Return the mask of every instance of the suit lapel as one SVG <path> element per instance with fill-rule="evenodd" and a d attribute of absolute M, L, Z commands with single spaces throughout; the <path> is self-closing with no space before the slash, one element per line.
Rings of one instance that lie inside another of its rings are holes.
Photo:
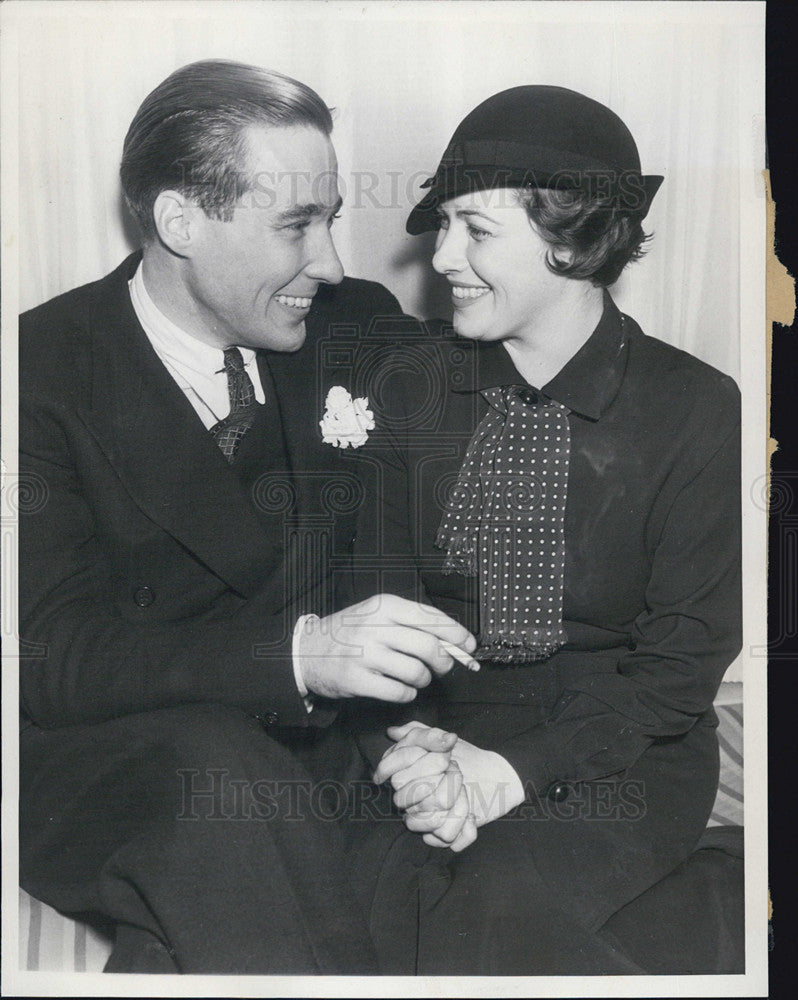
<path fill-rule="evenodd" d="M 136 504 L 156 523 L 198 557 L 209 569 L 246 597 L 264 588 L 264 568 L 280 566 L 281 540 L 267 537 L 245 492 L 189 403 L 153 350 L 134 313 L 127 286 L 140 258 L 134 255 L 101 284 L 91 321 L 93 336 L 93 398 L 82 416 Z"/>
<path fill-rule="evenodd" d="M 314 498 L 318 490 L 313 484 L 332 464 L 334 449 L 323 443 L 319 426 L 322 413 L 317 397 L 315 352 L 313 343 L 307 343 L 299 352 L 289 353 L 269 352 L 261 360 L 261 367 L 266 366 L 271 375 L 280 411 L 289 466 L 295 477 L 297 512 L 300 517 L 312 514 L 316 506 Z"/>
<path fill-rule="evenodd" d="M 344 462 L 345 453 L 323 441 L 320 426 L 329 385 L 346 380 L 332 371 L 326 372 L 321 362 L 321 335 L 326 329 L 328 309 L 324 308 L 309 314 L 306 343 L 295 353 L 267 352 L 261 363 L 268 365 L 279 405 L 296 500 L 293 546 L 288 556 L 289 572 L 294 577 L 296 594 L 302 595 L 321 582 L 323 586 L 315 601 L 322 608 L 329 597 L 324 591 L 335 556 L 349 559 L 348 551 L 341 548 L 351 538 L 361 487 L 351 463 Z"/>
<path fill-rule="evenodd" d="M 293 509 L 288 515 L 285 560 L 286 590 L 295 594 L 300 602 L 300 609 L 324 614 L 327 610 L 324 588 L 319 592 L 318 584 L 328 578 L 333 524 L 323 502 L 327 494 L 325 487 L 330 478 L 331 456 L 327 455 L 320 435 L 318 407 L 315 391 L 316 365 L 313 344 L 307 342 L 300 351 L 291 353 L 267 352 L 261 360 L 261 369 L 267 368 L 271 375 L 280 413 L 294 499 Z"/>

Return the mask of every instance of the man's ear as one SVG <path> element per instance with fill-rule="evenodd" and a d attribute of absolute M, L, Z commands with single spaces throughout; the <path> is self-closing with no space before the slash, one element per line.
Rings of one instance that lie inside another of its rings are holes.
<path fill-rule="evenodd" d="M 190 256 L 198 234 L 200 208 L 189 198 L 176 190 L 164 190 L 159 193 L 153 206 L 153 218 L 158 237 L 165 246 L 177 255 L 184 257 Z"/>

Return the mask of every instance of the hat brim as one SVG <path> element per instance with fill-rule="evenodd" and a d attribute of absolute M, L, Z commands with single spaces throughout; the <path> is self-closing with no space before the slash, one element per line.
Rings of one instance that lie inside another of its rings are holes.
<path fill-rule="evenodd" d="M 520 187 L 529 182 L 529 172 L 510 171 L 503 168 L 489 167 L 481 170 L 472 168 L 464 173 L 460 171 L 443 171 L 428 179 L 422 186 L 430 188 L 420 202 L 411 210 L 406 223 L 406 231 L 413 236 L 438 228 L 438 206 L 444 202 L 467 193 L 472 193 L 499 188 Z M 662 175 L 638 175 L 634 178 L 638 183 L 625 193 L 627 198 L 633 197 L 640 202 L 631 209 L 641 220 L 647 215 L 652 201 L 664 179 Z M 534 187 L 562 189 L 562 173 L 554 176 L 535 176 Z"/>

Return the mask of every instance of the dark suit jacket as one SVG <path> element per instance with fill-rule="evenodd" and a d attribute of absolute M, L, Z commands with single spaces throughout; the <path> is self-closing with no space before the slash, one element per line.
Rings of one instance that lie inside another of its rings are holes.
<path fill-rule="evenodd" d="M 318 725 L 331 720 L 332 710 L 307 713 L 294 683 L 290 637 L 298 612 L 329 610 L 329 562 L 344 559 L 352 545 L 358 490 L 339 449 L 323 443 L 319 427 L 328 387 L 345 383 L 329 341 L 344 348 L 366 330 L 375 315 L 398 314 L 398 303 L 381 285 L 352 279 L 320 289 L 307 320 L 308 340 L 297 353 L 260 352 L 263 382 L 272 381 L 281 416 L 290 472 L 261 478 L 250 497 L 151 347 L 133 311 L 127 285 L 141 257 L 136 253 L 106 278 L 60 296 L 20 317 L 20 471 L 26 499 L 21 503 L 21 698 L 23 714 L 42 727 L 92 722 L 178 704 L 211 701 L 236 706 L 281 725 Z"/>

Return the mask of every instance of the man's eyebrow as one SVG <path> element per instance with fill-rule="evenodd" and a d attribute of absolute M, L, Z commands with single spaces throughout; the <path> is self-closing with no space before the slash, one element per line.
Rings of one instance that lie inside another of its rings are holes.
<path fill-rule="evenodd" d="M 306 220 L 320 215 L 324 216 L 336 214 L 342 208 L 343 200 L 340 196 L 332 208 L 314 203 L 309 203 L 301 205 L 296 205 L 279 213 L 276 220 L 281 223 L 286 222 L 293 222 Z"/>

